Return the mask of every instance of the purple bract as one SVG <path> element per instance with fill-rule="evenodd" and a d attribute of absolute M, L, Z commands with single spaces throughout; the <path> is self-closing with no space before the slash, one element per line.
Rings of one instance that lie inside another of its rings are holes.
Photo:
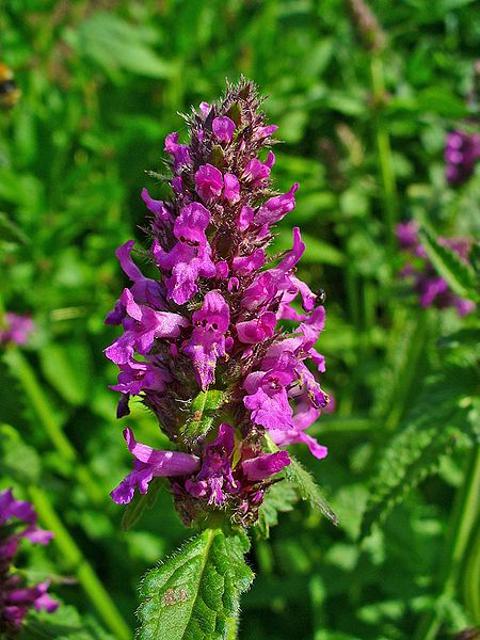
<path fill-rule="evenodd" d="M 289 453 L 277 448 L 303 442 L 319 460 L 327 455 L 327 449 L 305 432 L 327 407 L 328 399 L 317 379 L 325 370 L 325 358 L 314 348 L 325 323 L 325 312 L 312 290 L 296 276 L 296 267 L 305 249 L 298 227 L 293 229 L 293 247 L 270 264 L 266 251 L 272 240 L 274 225 L 295 208 L 296 182 L 285 194 L 272 191 L 271 173 L 276 157 L 270 149 L 277 126 L 266 124 L 254 85 L 243 80 L 237 86 L 229 86 L 224 98 L 215 104 L 202 103 L 188 118 L 189 141 L 182 145 L 176 132 L 166 137 L 165 148 L 170 157 L 172 195 L 168 201 L 154 200 L 145 189 L 141 195 L 150 213 L 151 246 L 147 256 L 152 277 L 145 277 L 132 259 L 133 240 L 126 243 L 116 251 L 122 268 L 132 284 L 123 292 L 106 322 L 123 326 L 124 332 L 105 352 L 120 369 L 116 390 L 122 394 L 117 415 L 127 415 L 129 398 L 137 395 L 156 415 L 162 430 L 175 445 L 176 451 L 162 451 L 137 443 L 130 428 L 123 433 L 135 461 L 133 470 L 111 494 L 116 503 L 130 503 L 136 490 L 145 494 L 154 477 L 167 477 L 179 510 L 187 524 L 209 510 L 224 510 L 236 523 L 252 524 L 265 494 L 275 475 L 290 463 Z M 208 416 L 193 409 L 200 397 L 206 402 L 213 392 L 222 398 Z M 193 420 L 197 426 L 193 434 L 188 430 Z"/>

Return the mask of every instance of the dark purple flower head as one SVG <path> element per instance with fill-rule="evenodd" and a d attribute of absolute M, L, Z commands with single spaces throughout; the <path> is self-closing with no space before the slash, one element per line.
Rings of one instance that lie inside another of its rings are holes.
<path fill-rule="evenodd" d="M 455 186 L 463 184 L 473 173 L 475 165 L 480 156 L 480 134 L 473 133 L 469 133 L 465 131 L 456 130 L 451 132 L 447 136 L 444 154 L 446 165 L 446 178 L 449 184 Z"/>
<path fill-rule="evenodd" d="M 418 234 L 419 228 L 418 224 L 413 220 L 397 225 L 397 239 L 402 250 L 409 256 L 409 260 L 403 268 L 401 272 L 402 277 L 409 279 L 413 282 L 413 287 L 419 298 L 421 306 L 425 308 L 432 306 L 442 309 L 449 307 L 455 307 L 460 317 L 470 313 L 475 309 L 475 303 L 469 300 L 461 298 L 452 291 L 446 281 L 436 271 L 420 241 Z M 467 239 L 459 238 L 439 238 L 439 242 L 456 253 L 462 261 L 467 262 L 471 243 Z"/>
<path fill-rule="evenodd" d="M 106 322 L 123 325 L 124 334 L 106 349 L 106 356 L 120 367 L 118 384 L 111 388 L 122 393 L 118 415 L 127 415 L 129 397 L 138 396 L 156 414 L 161 428 L 176 447 L 176 451 L 157 451 L 136 442 L 130 429 L 125 432 L 128 447 L 135 459 L 133 470 L 111 494 L 116 503 L 130 502 L 136 490 L 143 494 L 154 477 L 168 477 L 180 513 L 188 523 L 211 510 L 224 510 L 236 522 L 252 524 L 267 488 L 290 461 L 287 451 L 273 449 L 303 442 L 318 459 L 325 457 L 328 451 L 305 432 L 328 406 L 328 399 L 317 379 L 325 370 L 325 358 L 315 349 L 326 315 L 316 296 L 295 272 L 305 247 L 298 228 L 293 229 L 293 247 L 269 265 L 267 250 L 273 238 L 275 225 L 295 207 L 296 182 L 285 194 L 273 190 L 270 176 L 276 160 L 271 148 L 277 127 L 266 123 L 254 85 L 244 81 L 228 89 L 224 98 L 215 104 L 204 103 L 188 117 L 188 141 L 182 144 L 177 133 L 168 136 L 164 147 L 170 157 L 172 194 L 168 201 L 154 200 L 144 189 L 142 196 L 150 212 L 150 264 L 158 272 L 154 278 L 146 278 L 132 259 L 133 242 L 127 242 L 117 252 L 122 268 L 132 284 L 126 288 Z M 199 397 L 207 398 L 212 391 L 224 398 L 207 419 L 192 409 Z M 193 420 L 198 430 L 188 432 Z"/>
<path fill-rule="evenodd" d="M 4 317 L 3 322 L 0 326 L 0 344 L 6 344 L 10 342 L 19 345 L 23 345 L 27 342 L 30 335 L 35 329 L 34 323 L 30 317 L 9 312 L 7 312 Z"/>
<path fill-rule="evenodd" d="M 44 582 L 31 587 L 25 585 L 24 580 L 13 568 L 13 561 L 22 539 L 27 539 L 34 543 L 45 545 L 51 540 L 52 534 L 36 527 L 37 517 L 31 503 L 15 500 L 11 488 L 0 492 L 0 637 L 10 637 L 14 635 L 20 630 L 22 623 L 28 612 L 32 607 L 37 610 L 55 611 L 58 605 L 47 593 L 49 582 Z"/>

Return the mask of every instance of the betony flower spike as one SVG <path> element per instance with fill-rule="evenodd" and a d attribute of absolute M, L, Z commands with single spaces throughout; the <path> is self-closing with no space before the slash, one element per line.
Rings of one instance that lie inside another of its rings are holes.
<path fill-rule="evenodd" d="M 109 324 L 122 324 L 123 334 L 106 349 L 106 356 L 119 366 L 118 384 L 111 387 L 122 394 L 117 415 L 127 416 L 130 396 L 138 396 L 153 412 L 175 451 L 157 450 L 137 442 L 130 428 L 123 433 L 134 461 L 134 468 L 111 494 L 116 503 L 129 503 L 137 490 L 144 495 L 155 477 L 167 478 L 180 513 L 187 524 L 213 510 L 221 510 L 235 522 L 245 525 L 254 523 L 266 490 L 291 460 L 285 446 L 304 442 L 317 459 L 325 458 L 328 450 L 305 432 L 328 406 L 328 399 L 317 379 L 325 370 L 325 360 L 315 347 L 325 322 L 325 311 L 310 288 L 296 276 L 297 265 L 305 249 L 298 227 L 293 229 L 293 248 L 271 264 L 266 251 L 274 236 L 274 226 L 295 208 L 296 182 L 284 194 L 272 190 L 271 172 L 276 160 L 271 148 L 277 127 L 266 123 L 254 84 L 243 80 L 227 89 L 225 96 L 215 104 L 203 103 L 188 116 L 188 142 L 182 144 L 178 133 L 169 134 L 165 142 L 170 174 L 171 197 L 165 202 L 153 199 L 145 189 L 141 195 L 148 209 L 150 245 L 147 255 L 152 276 L 146 278 L 132 258 L 133 241 L 127 241 L 116 254 L 130 283 L 107 318 Z M 206 408 L 208 397 L 221 398 L 207 417 L 195 409 L 199 397 Z"/>

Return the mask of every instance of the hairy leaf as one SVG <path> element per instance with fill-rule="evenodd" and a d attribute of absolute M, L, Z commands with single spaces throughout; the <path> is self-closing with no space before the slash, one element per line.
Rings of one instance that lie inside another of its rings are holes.
<path fill-rule="evenodd" d="M 479 300 L 478 283 L 478 279 L 473 269 L 462 261 L 455 252 L 439 243 L 438 240 L 429 232 L 424 228 L 420 230 L 420 238 L 425 249 L 430 259 L 440 275 L 444 278 L 455 293 L 463 298 L 468 298 L 474 300 Z"/>
<path fill-rule="evenodd" d="M 380 454 L 378 467 L 370 485 L 370 499 L 362 522 L 362 535 L 367 535 L 374 523 L 384 520 L 393 507 L 404 498 L 407 493 L 437 469 L 441 457 L 450 451 L 463 436 L 474 438 L 473 412 L 469 395 L 474 393 L 476 376 L 474 370 L 465 370 L 458 367 L 449 367 L 443 373 L 432 378 L 425 387 L 414 409 L 407 418 L 403 429 L 395 435 Z"/>
<path fill-rule="evenodd" d="M 299 461 L 290 454 L 291 463 L 285 469 L 285 473 L 286 479 L 295 485 L 302 500 L 308 501 L 313 508 L 321 511 L 323 515 L 327 517 L 334 525 L 338 524 L 338 520 L 336 515 L 328 504 L 321 491 L 311 474 L 303 467 Z"/>
<path fill-rule="evenodd" d="M 141 589 L 142 603 L 137 613 L 141 623 L 137 636 L 142 640 L 223 640 L 238 624 L 240 594 L 248 589 L 253 579 L 253 574 L 243 559 L 249 545 L 246 538 L 225 535 L 220 529 L 207 529 L 188 542 L 173 556 L 160 566 L 150 571 L 144 578 Z"/>
<path fill-rule="evenodd" d="M 270 527 L 278 524 L 278 514 L 281 512 L 288 512 L 292 510 L 294 505 L 298 498 L 295 488 L 290 484 L 284 481 L 280 481 L 270 487 L 267 492 L 264 500 L 259 510 L 256 526 L 258 531 L 264 538 L 268 538 Z"/>

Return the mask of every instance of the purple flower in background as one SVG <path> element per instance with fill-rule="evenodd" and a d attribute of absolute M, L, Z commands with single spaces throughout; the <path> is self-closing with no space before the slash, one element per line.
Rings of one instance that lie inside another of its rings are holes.
<path fill-rule="evenodd" d="M 453 186 L 463 185 L 473 173 L 475 165 L 480 156 L 480 134 L 473 133 L 469 133 L 465 131 L 456 130 L 447 134 L 444 156 L 446 164 L 446 178 L 449 184 Z"/>
<path fill-rule="evenodd" d="M 45 581 L 34 586 L 26 586 L 24 579 L 13 567 L 13 560 L 23 539 L 28 539 L 31 543 L 45 545 L 52 539 L 52 533 L 38 528 L 36 524 L 37 516 L 31 504 L 24 501 L 19 501 L 14 498 L 11 488 L 0 492 L 0 635 L 14 635 L 19 631 L 28 612 L 32 608 L 49 612 L 55 611 L 58 605 L 48 594 L 49 581 Z"/>
<path fill-rule="evenodd" d="M 161 430 L 172 441 L 176 451 L 159 451 L 136 442 L 130 429 L 123 432 L 134 461 L 133 469 L 111 494 L 117 503 L 129 503 L 136 491 L 146 493 L 154 477 L 167 477 L 181 517 L 188 523 L 205 516 L 205 511 L 222 510 L 235 522 L 245 525 L 254 523 L 266 490 L 291 460 L 287 452 L 279 448 L 298 443 L 306 445 L 317 459 L 325 458 L 327 450 L 306 432 L 328 406 L 328 398 L 318 382 L 325 369 L 325 357 L 315 349 L 325 322 L 325 311 L 310 288 L 297 275 L 297 265 L 305 249 L 299 228 L 293 229 L 293 247 L 268 264 L 267 250 L 273 238 L 275 225 L 295 207 L 296 182 L 285 194 L 272 189 L 271 176 L 276 157 L 271 150 L 276 126 L 266 123 L 254 85 L 243 80 L 236 86 L 230 86 L 224 98 L 216 103 L 204 103 L 188 117 L 189 140 L 182 144 L 177 133 L 167 136 L 165 148 L 170 157 L 172 195 L 168 201 L 155 200 L 145 189 L 141 195 L 149 211 L 149 234 L 153 242 L 146 256 L 157 273 L 147 279 L 132 259 L 133 241 L 126 242 L 117 252 L 120 265 L 132 284 L 123 292 L 106 322 L 123 326 L 123 334 L 106 349 L 106 356 L 119 366 L 118 383 L 111 388 L 122 394 L 117 415 L 126 416 L 130 397 L 136 396 L 156 414 Z M 217 398 L 212 409 L 209 404 L 211 397 Z"/>
<path fill-rule="evenodd" d="M 475 303 L 469 300 L 461 298 L 452 291 L 446 281 L 436 271 L 420 241 L 418 234 L 419 227 L 414 220 L 397 225 L 397 238 L 401 248 L 410 258 L 400 273 L 403 277 L 412 281 L 414 290 L 418 295 L 421 306 L 425 308 L 434 306 L 440 309 L 451 307 L 455 307 L 460 317 L 470 313 L 475 309 Z M 471 243 L 467 239 L 459 238 L 439 238 L 439 242 L 456 253 L 462 261 L 467 262 Z"/>
<path fill-rule="evenodd" d="M 11 312 L 7 312 L 4 317 L 4 323 L 0 325 L 0 344 L 6 344 L 10 342 L 19 345 L 23 345 L 27 342 L 30 335 L 35 329 L 34 321 L 29 316 L 19 315 Z"/>

